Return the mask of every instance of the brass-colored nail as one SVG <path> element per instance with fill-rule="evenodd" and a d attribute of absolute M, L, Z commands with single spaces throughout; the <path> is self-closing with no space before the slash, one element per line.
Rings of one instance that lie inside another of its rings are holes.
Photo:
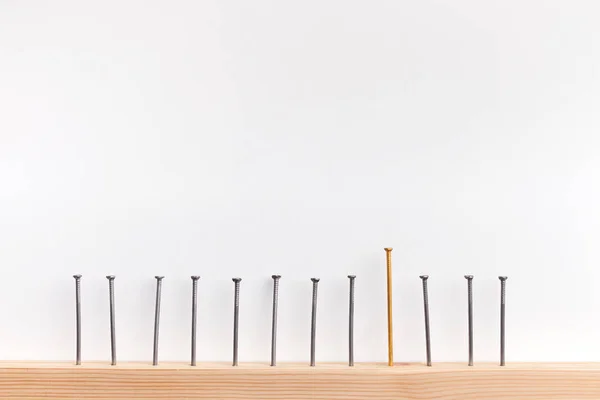
<path fill-rule="evenodd" d="M 391 254 L 392 248 L 383 248 L 386 252 L 387 270 L 387 300 L 388 322 L 388 366 L 394 366 L 393 355 L 393 325 L 392 321 L 393 317 L 392 308 L 392 271 Z"/>

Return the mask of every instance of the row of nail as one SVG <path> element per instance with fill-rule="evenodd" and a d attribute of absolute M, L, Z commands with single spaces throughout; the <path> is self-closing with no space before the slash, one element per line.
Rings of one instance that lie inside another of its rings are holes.
<path fill-rule="evenodd" d="M 111 365 L 117 365 L 114 284 L 115 276 L 111 275 L 106 277 L 109 283 L 109 302 L 111 353 Z M 271 353 L 271 366 L 276 366 L 277 320 L 279 285 L 280 275 L 272 275 L 273 283 Z M 197 296 L 199 276 L 191 276 L 192 285 L 191 352 L 190 362 L 191 366 L 196 366 L 197 301 Z M 354 308 L 355 276 L 349 274 L 349 321 L 348 342 L 349 346 L 348 365 L 354 366 Z M 233 356 L 233 366 L 238 366 L 239 308 L 241 278 L 233 278 L 234 286 Z M 154 326 L 153 355 L 153 365 L 158 365 L 160 309 L 161 303 L 161 292 L 163 276 L 156 276 L 156 292 Z M 312 300 L 310 354 L 310 366 L 315 366 L 316 345 L 316 337 L 318 278 L 311 278 L 312 284 Z M 81 275 L 74 275 L 76 286 L 76 365 L 81 365 Z M 427 285 L 428 275 L 421 275 L 423 288 L 427 367 L 432 365 L 431 352 L 428 289 Z M 469 366 L 473 366 L 473 295 L 472 289 L 473 275 L 466 275 L 468 286 L 468 310 Z M 501 322 L 500 365 L 505 366 L 505 287 L 507 277 L 501 276 Z"/>
<path fill-rule="evenodd" d="M 473 366 L 474 342 L 473 315 L 473 275 L 464 275 L 467 282 L 468 314 L 468 365 Z M 428 287 L 427 282 L 430 276 L 426 275 L 420 276 L 422 282 L 424 306 L 425 330 L 426 356 L 427 367 L 432 365 L 430 330 Z M 506 284 L 507 276 L 499 276 L 500 284 L 500 361 L 500 366 L 505 366 L 505 302 Z"/>

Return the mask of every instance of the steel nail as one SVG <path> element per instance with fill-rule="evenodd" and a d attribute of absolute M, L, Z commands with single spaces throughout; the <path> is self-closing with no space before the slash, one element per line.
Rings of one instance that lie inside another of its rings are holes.
<path fill-rule="evenodd" d="M 278 300 L 278 296 L 280 275 L 272 275 L 273 283 L 273 297 L 272 320 L 271 357 L 271 366 L 276 366 L 276 346 L 277 324 Z"/>
<path fill-rule="evenodd" d="M 154 327 L 153 357 L 153 366 L 158 366 L 158 354 L 159 332 L 159 320 L 160 316 L 161 294 L 162 281 L 164 278 L 164 276 L 155 276 L 156 282 L 157 283 L 156 290 L 155 314 Z"/>
<path fill-rule="evenodd" d="M 76 305 L 76 365 L 81 365 L 81 307 L 80 286 L 80 282 L 82 275 L 77 274 L 72 276 L 75 278 L 76 290 L 75 289 Z"/>
<path fill-rule="evenodd" d="M 419 277 L 422 279 L 423 290 L 424 306 L 425 329 L 426 337 L 426 350 L 427 366 L 432 366 L 431 355 L 430 329 L 429 314 L 428 289 L 427 285 L 428 275 L 423 275 Z"/>
<path fill-rule="evenodd" d="M 501 283 L 501 308 L 500 312 L 501 320 L 501 330 L 500 335 L 501 339 L 500 352 L 500 366 L 505 366 L 505 302 L 506 280 L 509 279 L 505 276 L 498 276 Z"/>
<path fill-rule="evenodd" d="M 468 332 L 469 338 L 468 336 L 469 350 L 469 361 L 468 365 L 473 367 L 473 302 L 472 287 L 473 275 L 464 275 L 468 283 Z"/>
<path fill-rule="evenodd" d="M 109 294 L 110 316 L 110 326 L 111 348 L 111 365 L 117 365 L 116 348 L 115 310 L 114 289 L 114 285 L 115 275 L 110 275 L 105 277 L 109 280 Z"/>
<path fill-rule="evenodd" d="M 232 278 L 235 286 L 234 299 L 234 313 L 233 346 L 233 366 L 238 366 L 238 348 L 239 342 L 238 344 L 239 330 L 239 298 L 240 286 L 241 278 Z"/>
<path fill-rule="evenodd" d="M 349 286 L 349 366 L 354 366 L 354 303 L 355 281 L 356 275 L 348 275 L 350 288 Z"/>
<path fill-rule="evenodd" d="M 313 283 L 312 298 L 312 306 L 311 329 L 311 347 L 310 362 L 310 366 L 315 366 L 315 356 L 316 334 L 316 325 L 317 319 L 316 321 L 317 303 L 317 294 L 319 278 L 310 278 Z"/>
<path fill-rule="evenodd" d="M 192 282 L 192 316 L 191 339 L 191 366 L 196 366 L 196 347 L 197 325 L 197 287 L 200 276 L 191 276 Z"/>

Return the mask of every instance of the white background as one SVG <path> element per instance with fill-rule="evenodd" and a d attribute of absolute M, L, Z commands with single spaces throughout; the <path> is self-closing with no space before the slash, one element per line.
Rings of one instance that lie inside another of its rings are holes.
<path fill-rule="evenodd" d="M 433 361 L 467 360 L 466 285 L 463 274 L 475 274 L 475 360 L 499 360 L 499 275 L 507 275 L 507 360 L 600 360 L 600 297 L 597 292 L 600 275 L 600 77 L 600 3 L 593 0 L 421 1 L 277 0 L 161 1 L 135 0 L 75 1 L 0 1 L 0 264 L 3 274 L 0 295 L 0 359 L 68 360 L 74 358 L 74 272 L 83 274 L 83 360 L 109 360 L 108 274 L 116 274 L 118 360 L 151 360 L 155 274 L 165 275 L 160 338 L 160 360 L 189 360 L 190 274 L 200 274 L 198 359 L 231 360 L 233 276 L 242 276 L 240 361 L 269 361 L 271 274 L 280 273 L 279 361 L 309 361 L 311 277 L 320 276 L 317 361 L 344 361 L 347 356 L 347 273 L 356 273 L 356 361 L 386 361 L 385 246 L 394 246 L 394 303 L 396 360 L 423 361 L 425 356 L 420 274 L 429 273 Z"/>

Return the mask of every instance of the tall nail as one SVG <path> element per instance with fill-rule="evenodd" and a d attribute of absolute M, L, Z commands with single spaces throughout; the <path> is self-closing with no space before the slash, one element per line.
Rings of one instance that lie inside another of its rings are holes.
<path fill-rule="evenodd" d="M 117 365 L 116 352 L 115 314 L 114 286 L 115 275 L 110 275 L 106 277 L 109 282 L 109 294 L 110 316 L 110 326 L 111 348 L 111 365 Z"/>
<path fill-rule="evenodd" d="M 468 332 L 469 354 L 469 361 L 468 365 L 473 367 L 473 300 L 472 287 L 473 275 L 465 275 L 468 285 Z"/>
<path fill-rule="evenodd" d="M 356 275 L 348 275 L 350 288 L 349 286 L 349 366 L 354 366 L 354 301 L 355 281 Z"/>
<path fill-rule="evenodd" d="M 505 302 L 506 280 L 509 279 L 505 276 L 499 276 L 501 284 L 501 309 L 500 313 L 501 319 L 501 330 L 500 335 L 501 339 L 500 354 L 500 366 L 505 366 Z"/>
<path fill-rule="evenodd" d="M 80 282 L 82 275 L 77 274 L 72 276 L 75 278 L 76 290 L 75 289 L 76 305 L 76 365 L 81 365 L 81 307 L 80 286 Z"/>
<path fill-rule="evenodd" d="M 312 305 L 311 328 L 311 347 L 310 362 L 310 366 L 315 366 L 316 334 L 316 325 L 317 319 L 316 321 L 317 305 L 317 294 L 319 278 L 310 278 L 313 283 L 312 298 Z"/>
<path fill-rule="evenodd" d="M 191 339 L 191 366 L 196 366 L 196 347 L 197 325 L 197 285 L 200 278 L 199 276 L 191 276 L 192 282 L 192 316 Z"/>
<path fill-rule="evenodd" d="M 238 348 L 239 326 L 239 298 L 240 286 L 241 278 L 232 278 L 235 285 L 234 300 L 234 318 L 233 341 L 233 366 L 238 366 Z"/>
<path fill-rule="evenodd" d="M 276 366 L 276 347 L 277 325 L 278 299 L 279 283 L 281 275 L 272 275 L 273 283 L 273 297 L 272 320 L 272 327 L 271 350 L 271 366 Z"/>
<path fill-rule="evenodd" d="M 426 338 L 426 350 L 427 366 L 432 366 L 431 355 L 430 329 L 429 316 L 428 288 L 427 285 L 428 276 L 426 275 L 419 276 L 422 280 L 423 289 L 424 307 L 425 328 Z"/>
<path fill-rule="evenodd" d="M 158 355 L 159 333 L 160 306 L 161 304 L 161 293 L 162 281 L 164 278 L 164 276 L 155 276 L 157 285 L 156 288 L 155 316 L 154 325 L 154 331 L 153 354 L 153 366 L 158 365 Z"/>
<path fill-rule="evenodd" d="M 387 301 L 388 323 L 388 366 L 394 366 L 393 341 L 393 326 L 392 319 L 393 321 L 392 302 L 392 260 L 391 256 L 392 248 L 383 248 L 386 252 L 387 276 Z"/>

